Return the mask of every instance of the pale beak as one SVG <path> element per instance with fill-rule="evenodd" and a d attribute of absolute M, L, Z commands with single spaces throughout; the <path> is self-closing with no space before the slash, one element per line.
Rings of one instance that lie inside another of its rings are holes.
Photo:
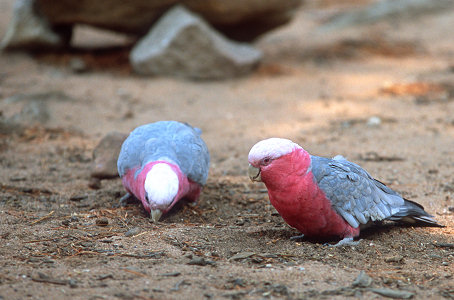
<path fill-rule="evenodd" d="M 162 211 L 158 209 L 154 210 L 151 210 L 150 213 L 150 218 L 154 221 L 152 222 L 157 223 L 161 217 L 162 215 Z"/>
<path fill-rule="evenodd" d="M 256 181 L 261 182 L 261 173 L 260 169 L 255 167 L 250 164 L 249 163 L 248 173 L 249 177 L 251 180 L 252 181 Z"/>

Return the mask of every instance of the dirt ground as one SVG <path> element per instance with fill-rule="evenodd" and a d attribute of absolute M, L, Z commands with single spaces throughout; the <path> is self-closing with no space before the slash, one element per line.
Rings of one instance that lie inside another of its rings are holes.
<path fill-rule="evenodd" d="M 454 9 L 415 18 L 396 19 L 329 32 L 318 32 L 319 25 L 331 14 L 357 6 L 366 5 L 368 1 L 308 1 L 297 13 L 293 22 L 261 38 L 256 44 L 266 55 L 259 69 L 247 77 L 217 82 L 193 82 L 169 78 L 145 78 L 133 75 L 127 62 L 129 47 L 127 38 L 82 27 L 76 30 L 74 49 L 60 53 L 36 54 L 4 53 L 0 55 L 0 116 L 4 121 L 0 137 L 0 299 L 342 299 L 347 298 L 380 299 L 379 289 L 393 289 L 399 297 L 454 299 L 454 34 Z M 418 228 L 387 225 L 362 233 L 359 245 L 352 247 L 326 247 L 324 241 L 290 240 L 298 232 L 286 225 L 270 204 L 264 185 L 250 183 L 247 176 L 247 152 L 258 140 L 273 136 L 291 138 L 313 154 L 327 156 L 341 154 L 364 167 L 374 176 L 409 198 L 421 204 L 446 228 Z M 89 188 L 93 149 L 102 137 L 112 131 L 127 132 L 144 123 L 169 119 L 184 121 L 201 128 L 211 154 L 210 177 L 197 206 L 182 205 L 157 225 L 151 222 L 138 202 L 120 209 L 117 204 L 124 191 L 119 179 L 103 180 L 100 190 Z M 3 0 L 0 4 L 0 36 L 5 34 L 13 1 Z M 83 59 L 89 69 L 77 74 L 69 66 L 74 58 Z M 371 284 L 352 284 L 362 270 L 373 279 Z M 21 127 L 7 127 L 8 120 L 16 120 Z"/>

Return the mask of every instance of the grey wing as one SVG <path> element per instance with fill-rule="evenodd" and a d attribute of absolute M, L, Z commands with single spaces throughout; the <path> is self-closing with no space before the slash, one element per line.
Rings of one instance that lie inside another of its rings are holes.
<path fill-rule="evenodd" d="M 175 135 L 173 141 L 179 164 L 180 167 L 185 174 L 193 181 L 203 185 L 205 184 L 208 176 L 210 158 L 208 149 L 205 143 L 200 136 L 201 130 L 197 128 L 194 128 L 187 124 L 185 124 L 187 128 L 184 128 Z"/>
<path fill-rule="evenodd" d="M 136 130 L 132 131 L 122 145 L 117 163 L 118 172 L 121 178 L 129 169 L 140 166 L 141 157 L 141 153 L 137 149 L 143 149 L 144 145 L 146 141 L 142 138 L 141 130 L 137 131 L 138 127 Z"/>
<path fill-rule="evenodd" d="M 172 153 L 167 153 L 171 150 L 168 144 L 167 139 L 169 129 L 173 124 L 179 122 L 169 121 L 161 121 L 140 126 L 133 130 L 122 145 L 117 164 L 119 175 L 122 176 L 130 169 L 137 167 L 141 167 L 145 164 L 150 161 L 159 159 L 162 156 L 172 156 Z"/>
<path fill-rule="evenodd" d="M 366 224 L 370 221 L 377 221 L 389 218 L 399 213 L 400 209 L 404 204 L 404 199 L 397 193 L 371 177 L 366 171 L 359 166 L 346 160 L 342 156 L 337 156 L 332 159 L 312 156 L 312 172 L 316 181 L 327 197 L 332 203 L 333 209 L 343 217 L 351 226 L 356 228 L 361 224 Z"/>

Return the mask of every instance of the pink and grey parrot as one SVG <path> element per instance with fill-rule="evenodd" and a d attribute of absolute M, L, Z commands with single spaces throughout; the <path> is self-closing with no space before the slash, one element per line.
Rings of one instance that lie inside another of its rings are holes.
<path fill-rule="evenodd" d="M 405 199 L 400 195 L 379 181 L 371 177 L 369 173 L 356 164 L 348 161 L 343 156 L 337 156 L 331 159 L 311 155 L 297 144 L 287 139 L 271 138 L 259 142 L 253 146 L 249 153 L 249 178 L 254 181 L 261 181 L 266 185 L 271 203 L 287 223 L 307 236 L 323 238 L 334 237 L 343 239 L 336 245 L 354 244 L 353 238 L 359 236 L 361 229 L 372 224 L 376 221 L 389 220 L 429 226 L 441 226 L 424 209 L 421 205 Z"/>
<path fill-rule="evenodd" d="M 210 158 L 207 146 L 200 136 L 201 130 L 186 124 L 174 121 L 162 121 L 154 123 L 143 125 L 133 130 L 122 145 L 117 164 L 119 174 L 123 184 L 128 193 L 122 198 L 122 202 L 133 195 L 142 202 L 145 209 L 150 213 L 150 217 L 156 222 L 160 219 L 161 215 L 169 211 L 180 199 L 185 198 L 192 202 L 197 200 L 208 176 Z"/>

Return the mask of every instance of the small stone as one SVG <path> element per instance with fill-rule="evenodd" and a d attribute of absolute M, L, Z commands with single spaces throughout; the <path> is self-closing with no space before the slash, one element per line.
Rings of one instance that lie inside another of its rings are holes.
<path fill-rule="evenodd" d="M 239 226 L 243 226 L 245 224 L 245 220 L 243 219 L 237 219 L 235 222 L 235 224 Z"/>
<path fill-rule="evenodd" d="M 140 233 L 140 228 L 136 227 L 134 227 L 130 229 L 124 234 L 127 237 L 131 237 L 136 235 Z"/>
<path fill-rule="evenodd" d="M 288 290 L 287 286 L 286 286 L 282 284 L 274 284 L 276 285 L 272 285 L 272 289 L 274 293 L 281 295 L 288 295 Z"/>
<path fill-rule="evenodd" d="M 120 152 L 121 146 L 124 141 L 128 135 L 123 133 L 115 132 L 111 132 L 104 136 L 99 143 L 95 148 L 93 152 L 93 160 L 94 162 L 92 168 L 91 176 L 99 179 L 103 179 L 114 178 L 118 176 L 117 165 L 117 160 Z"/>
<path fill-rule="evenodd" d="M 69 278 L 68 283 L 71 288 L 75 288 L 79 287 L 77 285 L 77 281 L 74 279 L 70 279 Z"/>
<path fill-rule="evenodd" d="M 106 275 L 101 275 L 96 279 L 98 280 L 113 279 L 113 275 L 111 274 L 104 274 Z"/>
<path fill-rule="evenodd" d="M 251 256 L 255 255 L 255 252 L 241 252 L 239 253 L 238 253 L 229 258 L 229 260 L 239 260 L 251 257 Z"/>
<path fill-rule="evenodd" d="M 87 71 L 88 69 L 87 65 L 86 65 L 85 61 L 79 58 L 72 58 L 71 60 L 70 58 L 69 65 L 70 69 L 75 73 L 82 73 Z"/>
<path fill-rule="evenodd" d="M 370 127 L 376 127 L 380 126 L 381 122 L 381 118 L 377 117 L 378 116 L 373 116 L 368 119 L 367 124 Z"/>
<path fill-rule="evenodd" d="M 367 287 L 371 285 L 373 281 L 373 279 L 369 276 L 362 270 L 361 270 L 357 278 L 354 280 L 353 284 L 354 288 L 355 286 L 362 287 Z"/>
<path fill-rule="evenodd" d="M 413 297 L 414 295 L 413 293 L 406 291 L 395 290 L 383 288 L 372 288 L 371 291 L 380 295 L 386 297 L 397 299 L 409 299 Z"/>
<path fill-rule="evenodd" d="M 110 223 L 109 222 L 107 218 L 100 218 L 95 220 L 97 221 L 95 222 L 97 226 L 106 226 Z"/>
<path fill-rule="evenodd" d="M 92 189 L 97 190 L 101 188 L 102 184 L 100 179 L 95 177 L 91 177 L 89 180 L 88 187 Z"/>
<path fill-rule="evenodd" d="M 80 219 L 76 216 L 71 216 L 70 221 L 73 222 L 78 222 L 79 220 Z"/>
<path fill-rule="evenodd" d="M 181 275 L 181 273 L 179 272 L 169 272 L 171 273 L 166 273 L 160 274 L 161 276 L 170 277 L 176 277 Z"/>
<path fill-rule="evenodd" d="M 69 226 L 70 222 L 70 220 L 66 219 L 62 221 L 61 224 L 65 226 Z"/>
<path fill-rule="evenodd" d="M 390 263 L 388 262 L 402 263 L 404 258 L 402 257 L 404 256 L 397 255 L 396 256 L 392 256 L 388 257 L 385 258 L 384 261 Z"/>
<path fill-rule="evenodd" d="M 194 256 L 190 262 L 188 262 L 188 265 L 197 265 L 202 266 L 211 265 L 215 264 L 215 262 L 208 260 L 202 257 L 198 257 L 196 256 L 195 258 Z"/>
<path fill-rule="evenodd" d="M 14 177 L 10 177 L 9 180 L 13 182 L 24 181 L 27 179 L 25 176 L 16 176 Z"/>
<path fill-rule="evenodd" d="M 88 198 L 88 196 L 86 195 L 74 195 L 72 196 L 71 196 L 69 200 L 71 201 L 78 202 L 79 202 Z"/>

